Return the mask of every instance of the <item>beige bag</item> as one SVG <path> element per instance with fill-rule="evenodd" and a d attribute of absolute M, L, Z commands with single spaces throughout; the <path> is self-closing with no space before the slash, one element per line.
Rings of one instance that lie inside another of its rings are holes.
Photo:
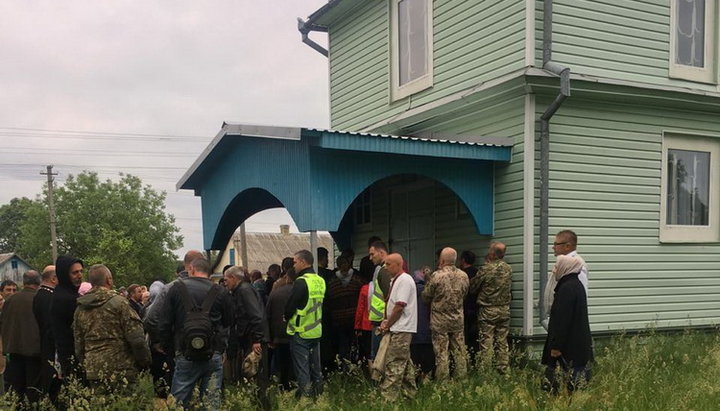
<path fill-rule="evenodd" d="M 262 354 L 258 354 L 253 351 L 251 351 L 246 357 L 243 362 L 242 367 L 242 376 L 246 378 L 251 378 L 256 376 L 260 365 L 260 361 L 262 357 Z"/>
<path fill-rule="evenodd" d="M 390 340 L 390 332 L 384 334 L 379 345 L 378 350 L 372 363 L 370 367 L 370 375 L 371 379 L 378 382 L 382 380 L 384 373 L 385 367 L 385 363 L 386 355 Z"/>

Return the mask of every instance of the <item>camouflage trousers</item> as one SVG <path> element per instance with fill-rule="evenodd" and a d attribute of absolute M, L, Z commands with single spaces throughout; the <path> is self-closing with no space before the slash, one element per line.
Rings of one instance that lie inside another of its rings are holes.
<path fill-rule="evenodd" d="M 509 365 L 509 357 L 508 336 L 510 320 L 509 306 L 487 306 L 481 307 L 478 317 L 480 355 L 481 361 L 486 364 L 490 364 L 495 356 L 495 362 L 497 369 L 501 372 L 507 372 Z"/>
<path fill-rule="evenodd" d="M 387 401 L 395 401 L 400 393 L 409 398 L 413 398 L 417 391 L 414 367 L 410 358 L 410 345 L 412 338 L 412 334 L 404 332 L 392 332 L 385 357 L 385 365 L 384 378 L 380 385 L 380 391 L 383 398 Z"/>
<path fill-rule="evenodd" d="M 455 365 L 454 376 L 461 378 L 467 374 L 467 352 L 464 337 L 464 331 L 462 330 L 452 333 L 438 333 L 433 331 L 432 336 L 432 341 L 436 359 L 436 363 L 435 378 L 439 380 L 449 377 L 449 357 L 451 353 Z"/>

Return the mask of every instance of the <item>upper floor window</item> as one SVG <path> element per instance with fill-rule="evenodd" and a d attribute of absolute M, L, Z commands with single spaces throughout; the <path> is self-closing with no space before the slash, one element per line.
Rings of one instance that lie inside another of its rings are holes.
<path fill-rule="evenodd" d="M 660 240 L 664 242 L 711 242 L 720 241 L 720 232 L 718 224 L 718 217 L 720 213 L 720 167 L 717 159 L 720 154 L 720 140 L 674 135 L 666 135 L 664 139 L 663 155 L 664 161 L 663 167 Z"/>
<path fill-rule="evenodd" d="M 433 0 L 390 0 L 391 8 L 391 35 L 392 99 L 397 100 L 433 86 Z"/>
<path fill-rule="evenodd" d="M 715 79 L 714 63 L 716 42 L 714 37 L 715 29 L 715 0 L 671 0 L 671 41 L 670 76 L 694 81 L 714 83 Z"/>

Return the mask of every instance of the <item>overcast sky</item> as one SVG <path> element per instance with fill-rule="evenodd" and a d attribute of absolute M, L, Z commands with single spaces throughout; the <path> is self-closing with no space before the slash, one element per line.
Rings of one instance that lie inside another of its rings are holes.
<path fill-rule="evenodd" d="M 325 127 L 329 125 L 327 59 L 301 42 L 296 17 L 305 18 L 324 4 L 326 0 L 290 0 L 282 1 L 218 0 L 211 2 L 178 0 L 162 2 L 137 1 L 11 0 L 0 2 L 0 54 L 3 58 L 0 74 L 0 205 L 18 196 L 34 197 L 42 188 L 44 165 L 54 164 L 60 184 L 70 174 L 86 169 L 98 172 L 101 177 L 117 180 L 119 171 L 136 175 L 157 189 L 168 193 L 167 208 L 176 218 L 186 241 L 179 254 L 190 248 L 202 248 L 200 202 L 190 191 L 175 192 L 175 184 L 225 122 L 290 126 Z M 267 210 L 248 220 L 248 231 L 277 231 L 279 224 L 292 222 L 285 210 Z M 325 44 L 324 33 L 315 33 L 311 35 Z"/>

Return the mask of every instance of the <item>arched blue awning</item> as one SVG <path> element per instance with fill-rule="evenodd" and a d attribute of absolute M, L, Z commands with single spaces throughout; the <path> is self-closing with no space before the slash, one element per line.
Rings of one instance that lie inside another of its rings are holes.
<path fill-rule="evenodd" d="M 224 124 L 223 128 L 177 185 L 177 189 L 193 189 L 201 198 L 205 249 L 224 249 L 233 232 L 245 219 L 264 209 L 284 206 L 293 218 L 300 231 L 336 231 L 346 211 L 358 194 L 376 181 L 398 174 L 417 174 L 436 180 L 450 188 L 464 203 L 473 217 L 479 234 L 493 234 L 493 161 L 510 161 L 511 147 L 504 145 L 463 142 L 300 128 L 267 127 Z"/>

